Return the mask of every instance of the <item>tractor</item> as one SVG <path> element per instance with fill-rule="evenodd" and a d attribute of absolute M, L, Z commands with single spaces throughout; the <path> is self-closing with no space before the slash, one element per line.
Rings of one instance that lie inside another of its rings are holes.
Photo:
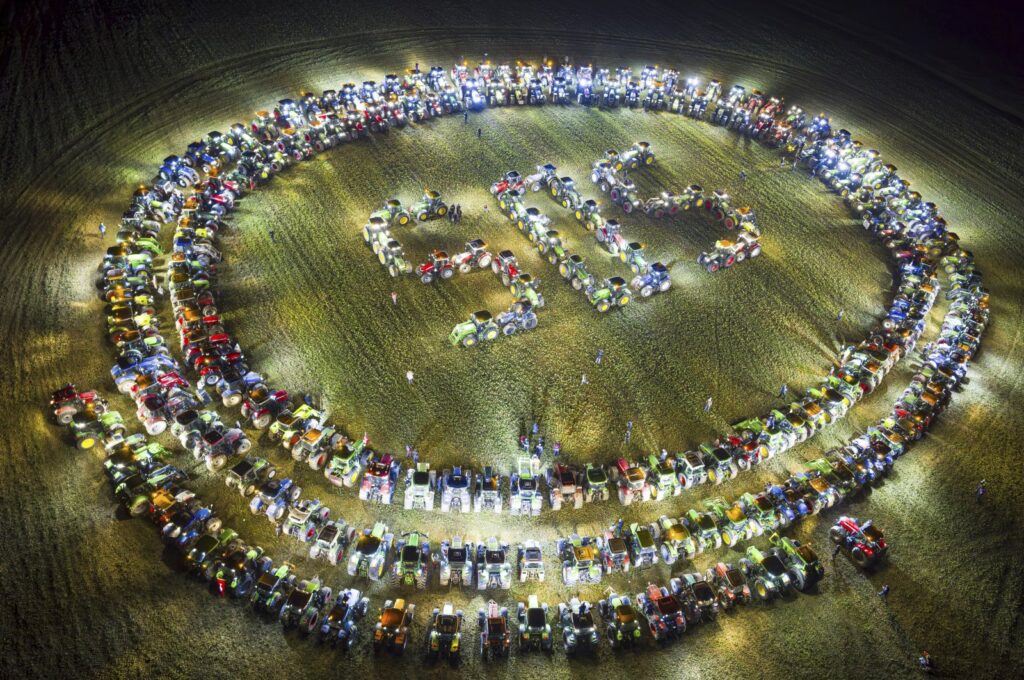
<path fill-rule="evenodd" d="M 516 256 L 509 250 L 503 250 L 494 258 L 491 264 L 492 271 L 501 278 L 503 285 L 507 287 L 517 280 L 522 272 L 519 268 Z"/>
<path fill-rule="evenodd" d="M 624 279 L 616 276 L 605 280 L 600 288 L 591 285 L 586 288 L 586 292 L 588 299 L 598 312 L 605 313 L 614 306 L 623 307 L 631 301 L 631 295 Z"/>
<path fill-rule="evenodd" d="M 451 261 L 453 265 L 458 268 L 461 273 L 469 273 L 473 268 L 485 269 L 491 267 L 493 259 L 492 254 L 486 249 L 487 245 L 482 239 L 475 239 L 466 243 L 464 251 L 455 255 Z"/>
<path fill-rule="evenodd" d="M 537 289 L 538 282 L 534 281 L 531 275 L 527 273 L 521 273 L 517 279 L 509 286 L 511 294 L 518 299 L 526 298 L 532 304 L 534 308 L 540 308 L 544 306 L 544 300 L 543 296 Z"/>
<path fill-rule="evenodd" d="M 644 245 L 638 242 L 630 242 L 620 249 L 618 254 L 621 261 L 629 266 L 635 275 L 641 275 L 645 274 L 650 266 L 643 254 Z"/>
<path fill-rule="evenodd" d="M 441 197 L 439 193 L 429 189 L 425 191 L 421 200 L 414 204 L 409 208 L 409 212 L 422 222 L 445 216 L 448 211 L 448 207 Z"/>
<path fill-rule="evenodd" d="M 513 302 L 508 311 L 499 315 L 496 321 L 503 335 L 512 335 L 521 330 L 531 330 L 536 328 L 538 322 L 537 315 L 533 310 L 533 305 L 526 297 Z"/>
<path fill-rule="evenodd" d="M 594 276 L 587 271 L 585 259 L 579 255 L 573 254 L 559 263 L 559 272 L 572 286 L 576 290 L 582 290 L 593 286 L 595 282 Z"/>
<path fill-rule="evenodd" d="M 416 270 L 417 275 L 423 284 L 430 284 L 436 279 L 447 280 L 453 277 L 455 273 L 455 269 L 447 253 L 441 250 L 435 249 L 430 254 L 426 263 L 420 265 Z"/>
<path fill-rule="evenodd" d="M 453 346 L 458 345 L 465 347 L 471 347 L 482 341 L 490 341 L 496 339 L 501 334 L 501 330 L 488 310 L 480 310 L 470 315 L 468 320 L 457 325 L 453 328 L 449 336 L 449 340 Z"/>
<path fill-rule="evenodd" d="M 538 250 L 542 255 L 546 255 L 549 263 L 556 266 L 568 258 L 569 255 L 562 243 L 558 230 L 547 230 L 536 242 Z"/>
<path fill-rule="evenodd" d="M 649 297 L 656 292 L 666 292 L 671 286 L 671 279 L 667 268 L 662 262 L 653 262 L 647 269 L 647 271 L 633 278 L 630 285 L 633 290 L 639 293 L 641 297 Z"/>

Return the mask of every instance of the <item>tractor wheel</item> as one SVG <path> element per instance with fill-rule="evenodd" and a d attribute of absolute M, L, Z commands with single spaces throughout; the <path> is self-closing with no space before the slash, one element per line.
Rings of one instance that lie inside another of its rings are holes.
<path fill-rule="evenodd" d="M 548 260 L 551 265 L 559 265 L 559 259 L 556 253 L 553 251 L 548 255 Z"/>
<path fill-rule="evenodd" d="M 719 270 L 719 266 L 718 262 L 713 261 L 708 263 L 707 268 L 708 272 L 715 273 Z"/>
<path fill-rule="evenodd" d="M 604 181 L 600 181 L 599 186 L 600 190 L 604 193 L 608 192 L 610 187 L 608 183 Z"/>
<path fill-rule="evenodd" d="M 237 453 L 245 455 L 252 447 L 252 443 L 250 439 L 246 437 L 238 441 L 236 448 Z"/>
<path fill-rule="evenodd" d="M 630 263 L 630 267 L 633 273 L 639 275 L 641 272 L 640 267 L 639 265 L 635 263 Z"/>
<path fill-rule="evenodd" d="M 385 249 L 378 249 L 377 254 L 378 260 L 381 265 L 387 265 L 387 257 Z"/>
<path fill-rule="evenodd" d="M 256 489 L 255 484 L 250 484 L 240 488 L 242 497 L 248 497 L 253 495 Z"/>
<path fill-rule="evenodd" d="M 525 330 L 532 330 L 537 327 L 538 320 L 536 314 L 530 314 L 525 317 L 523 322 L 523 326 Z"/>
<path fill-rule="evenodd" d="M 531 186 L 531 190 L 534 192 L 539 192 L 542 187 L 541 183 L 539 182 L 534 182 Z"/>
<path fill-rule="evenodd" d="M 751 249 L 749 256 L 752 258 L 759 256 L 761 252 L 761 248 L 760 245 L 758 245 Z"/>
<path fill-rule="evenodd" d="M 736 253 L 735 258 L 735 262 L 741 262 L 745 260 L 746 258 L 746 252 L 745 250 L 741 250 Z"/>
<path fill-rule="evenodd" d="M 657 219 L 661 219 L 664 217 L 665 213 L 663 209 L 659 208 L 654 211 L 653 217 Z"/>
<path fill-rule="evenodd" d="M 76 412 L 74 408 L 70 407 L 66 407 L 59 410 L 56 415 L 57 421 L 63 425 L 67 425 L 71 423 Z"/>
<path fill-rule="evenodd" d="M 759 599 L 764 602 L 770 601 L 771 595 L 771 591 L 763 578 L 758 578 L 754 584 L 754 590 Z"/>
<path fill-rule="evenodd" d="M 522 219 L 518 219 L 516 223 L 517 228 L 522 232 L 525 228 L 525 223 Z"/>
<path fill-rule="evenodd" d="M 388 271 L 389 275 L 393 278 L 397 278 L 400 273 L 398 269 L 393 263 L 388 266 Z"/>
<path fill-rule="evenodd" d="M 578 278 L 571 278 L 571 284 L 574 289 L 578 291 L 583 289 L 583 282 Z"/>
<path fill-rule="evenodd" d="M 552 196 L 557 196 L 558 194 L 559 189 L 557 183 L 553 182 L 550 187 L 550 192 Z"/>
<path fill-rule="evenodd" d="M 252 422 L 254 427 L 257 429 L 265 429 L 270 423 L 271 415 L 268 411 L 264 411 L 257 416 L 253 418 Z"/>
<path fill-rule="evenodd" d="M 206 462 L 207 469 L 212 472 L 216 472 L 222 469 L 226 465 L 227 457 L 223 454 L 215 454 L 207 457 Z"/>
<path fill-rule="evenodd" d="M 429 216 L 429 214 L 425 211 L 421 211 L 418 216 L 418 220 L 422 222 L 424 222 L 428 220 Z"/>
<path fill-rule="evenodd" d="M 712 484 L 717 485 L 721 484 L 722 479 L 717 470 L 713 469 L 708 469 L 708 479 Z"/>
<path fill-rule="evenodd" d="M 843 531 L 838 527 L 833 526 L 830 530 L 829 535 L 833 543 L 838 544 L 843 543 L 845 538 Z"/>
<path fill-rule="evenodd" d="M 443 205 L 439 206 L 436 212 L 438 216 L 442 217 L 447 214 L 448 211 L 447 206 Z"/>
<path fill-rule="evenodd" d="M 583 221 L 583 215 L 582 210 L 576 210 L 574 214 L 576 219 L 579 221 Z"/>
<path fill-rule="evenodd" d="M 362 231 L 363 236 L 364 240 L 367 244 L 371 244 L 373 239 L 368 228 L 364 227 Z"/>
<path fill-rule="evenodd" d="M 327 460 L 327 452 L 321 452 L 308 457 L 307 463 L 312 470 L 319 470 L 323 467 Z"/>
<path fill-rule="evenodd" d="M 514 335 L 517 331 L 517 327 L 515 323 L 508 323 L 502 327 L 501 331 L 503 335 L 508 336 Z"/>
<path fill-rule="evenodd" d="M 440 273 L 440 277 L 444 280 L 450 279 L 454 276 L 455 272 L 453 267 L 448 267 L 443 269 L 442 269 Z"/>
<path fill-rule="evenodd" d="M 478 258 L 477 265 L 480 269 L 485 269 L 492 265 L 493 260 L 492 256 L 488 253 L 484 253 Z"/>
<path fill-rule="evenodd" d="M 864 568 L 868 565 L 868 559 L 866 555 L 859 547 L 854 547 L 850 554 L 851 558 L 859 567 Z"/>
<path fill-rule="evenodd" d="M 463 263 L 459 265 L 459 271 L 464 274 L 468 273 L 472 270 L 472 266 L 468 263 Z"/>
<path fill-rule="evenodd" d="M 655 158 L 653 155 L 649 155 L 644 158 L 644 163 L 647 165 L 651 165 L 655 162 Z"/>
<path fill-rule="evenodd" d="M 611 307 L 611 303 L 607 300 L 599 300 L 596 304 L 596 308 L 598 312 L 603 313 L 607 312 Z"/>
<path fill-rule="evenodd" d="M 222 395 L 222 401 L 226 407 L 236 407 L 242 402 L 242 395 L 239 393 L 231 390 L 227 390 Z"/>
<path fill-rule="evenodd" d="M 646 298 L 650 297 L 653 293 L 653 287 L 649 285 L 645 285 L 641 288 L 640 293 L 641 297 Z"/>
<path fill-rule="evenodd" d="M 434 278 L 432 273 L 427 273 L 420 276 L 420 278 L 422 283 L 427 284 L 431 284 Z"/>
<path fill-rule="evenodd" d="M 729 216 L 724 220 L 724 225 L 726 229 L 731 230 L 736 227 L 736 223 L 733 217 Z"/>
<path fill-rule="evenodd" d="M 461 343 L 463 347 L 471 347 L 477 344 L 477 339 L 475 335 L 467 335 L 462 339 Z"/>
<path fill-rule="evenodd" d="M 712 213 L 715 220 L 718 221 L 722 221 L 724 218 L 724 214 L 721 209 L 715 208 Z"/>
<path fill-rule="evenodd" d="M 623 307 L 629 304 L 631 300 L 631 295 L 625 294 L 618 299 L 617 304 L 619 307 Z"/>
<path fill-rule="evenodd" d="M 628 200 L 624 200 L 622 207 L 623 211 L 627 214 L 632 214 L 634 207 L 632 202 Z"/>
<path fill-rule="evenodd" d="M 95 436 L 91 435 L 86 435 L 76 440 L 76 445 L 78 449 L 83 450 L 88 450 L 94 447 L 98 440 Z"/>
<path fill-rule="evenodd" d="M 511 287 L 511 280 L 508 274 L 504 273 L 502 273 L 502 282 L 505 287 Z M 514 293 L 514 288 L 513 291 Z"/>
<path fill-rule="evenodd" d="M 399 225 L 404 226 L 408 224 L 411 218 L 408 214 L 404 213 L 400 213 L 397 219 Z"/>
<path fill-rule="evenodd" d="M 569 207 L 569 201 L 566 199 L 562 199 L 561 201 L 561 205 L 564 209 Z"/>
<path fill-rule="evenodd" d="M 617 203 L 622 197 L 621 191 L 617 188 L 613 188 L 610 192 L 610 197 L 612 201 Z"/>
<path fill-rule="evenodd" d="M 805 592 L 810 586 L 803 572 L 799 569 L 793 569 L 787 571 L 791 579 L 792 587 L 799 592 Z"/>
<path fill-rule="evenodd" d="M 210 533 L 215 534 L 219 532 L 223 526 L 223 521 L 218 517 L 212 517 L 207 523 L 206 530 Z"/>
<path fill-rule="evenodd" d="M 559 265 L 559 271 L 560 275 L 567 279 L 570 277 L 571 273 L 567 265 L 563 263 Z"/>
<path fill-rule="evenodd" d="M 548 251 L 548 246 L 547 242 L 543 241 L 539 241 L 537 244 L 537 248 L 540 254 L 544 254 Z"/>
<path fill-rule="evenodd" d="M 484 330 L 483 335 L 483 340 L 488 341 L 492 341 L 498 337 L 500 333 L 499 329 L 495 326 L 490 326 Z"/>

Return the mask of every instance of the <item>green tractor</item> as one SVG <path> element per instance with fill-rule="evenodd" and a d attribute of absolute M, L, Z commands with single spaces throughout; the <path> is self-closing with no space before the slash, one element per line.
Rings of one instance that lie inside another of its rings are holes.
<path fill-rule="evenodd" d="M 534 281 L 530 274 L 525 272 L 520 274 L 516 280 L 512 282 L 509 288 L 514 297 L 518 299 L 522 298 L 526 298 L 536 310 L 544 306 L 544 300 L 543 296 L 537 289 L 538 282 Z"/>
<path fill-rule="evenodd" d="M 547 230 L 545 234 L 537 241 L 537 246 L 538 250 L 542 255 L 546 255 L 549 262 L 553 265 L 558 265 L 568 258 L 568 254 L 563 245 L 558 230 Z"/>
<path fill-rule="evenodd" d="M 788 572 L 793 585 L 799 592 L 806 592 L 815 586 L 823 578 L 825 573 L 818 557 L 811 547 L 796 540 L 781 536 L 777 533 L 770 536 L 770 542 L 778 551 L 779 556 L 786 563 L 789 568 Z"/>
<path fill-rule="evenodd" d="M 381 248 L 392 238 L 389 229 L 389 224 L 382 218 L 378 216 L 372 216 L 362 230 L 362 234 L 365 242 L 370 245 L 374 254 L 378 254 Z"/>
<path fill-rule="evenodd" d="M 382 208 L 375 211 L 369 216 L 371 220 L 376 217 L 384 220 L 390 225 L 396 225 L 404 226 L 408 224 L 412 221 L 412 216 L 409 211 L 405 210 L 400 200 L 394 198 L 387 200 Z"/>
<path fill-rule="evenodd" d="M 413 263 L 409 261 L 400 243 L 394 239 L 390 239 L 378 253 L 378 258 L 385 267 L 391 277 L 396 278 L 401 275 L 413 273 Z"/>
<path fill-rule="evenodd" d="M 638 242 L 630 242 L 620 249 L 619 253 L 619 257 L 622 262 L 627 264 L 635 274 L 639 275 L 645 273 L 649 266 L 649 264 L 643 254 L 644 245 Z"/>
<path fill-rule="evenodd" d="M 411 206 L 409 212 L 417 217 L 420 222 L 436 218 L 443 217 L 447 214 L 448 208 L 438 192 L 427 189 L 420 201 Z"/>
<path fill-rule="evenodd" d="M 579 255 L 573 254 L 559 263 L 559 272 L 572 286 L 576 290 L 582 290 L 592 287 L 595 282 L 594 276 L 587 271 L 585 259 Z"/>
<path fill-rule="evenodd" d="M 575 211 L 581 208 L 583 204 L 583 200 L 571 177 L 561 177 L 551 182 L 549 189 L 552 197 L 555 200 L 564 208 Z"/>
<path fill-rule="evenodd" d="M 604 220 L 600 214 L 598 204 L 592 199 L 588 199 L 581 204 L 574 212 L 575 218 L 589 231 L 594 231 L 604 224 Z"/>
<path fill-rule="evenodd" d="M 624 279 L 616 276 L 605 280 L 600 288 L 591 285 L 585 289 L 589 300 L 599 312 L 604 313 L 614 306 L 623 307 L 631 301 L 631 293 Z"/>
<path fill-rule="evenodd" d="M 525 219 L 521 219 L 517 221 L 517 226 L 524 232 L 531 243 L 538 244 L 547 233 L 547 227 L 551 220 L 536 208 L 527 208 Z"/>
<path fill-rule="evenodd" d="M 482 341 L 492 341 L 500 335 L 500 329 L 493 319 L 491 313 L 486 310 L 480 310 L 470 315 L 468 320 L 455 326 L 449 335 L 449 339 L 452 345 L 461 345 L 465 347 L 471 347 Z"/>

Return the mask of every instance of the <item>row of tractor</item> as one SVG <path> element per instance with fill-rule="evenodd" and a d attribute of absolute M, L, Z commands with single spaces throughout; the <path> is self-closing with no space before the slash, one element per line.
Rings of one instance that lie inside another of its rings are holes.
<path fill-rule="evenodd" d="M 261 547 L 247 544 L 190 491 L 182 486 L 188 475 L 165 462 L 166 451 L 140 434 L 127 436 L 120 432 L 102 438 L 107 455 L 103 465 L 116 497 L 134 516 L 147 516 L 180 560 L 183 570 L 204 580 L 213 594 L 246 601 L 258 615 L 275 617 L 284 627 L 349 650 L 358 639 L 360 623 L 369 611 L 369 599 L 354 588 L 341 589 L 337 595 L 317 577 L 302 579 L 291 562 L 274 563 Z M 810 547 L 773 535 L 772 547 L 762 553 L 751 547 L 738 565 L 720 563 L 705 573 L 687 573 L 662 587 L 651 584 L 634 598 L 612 593 L 596 607 L 578 598 L 559 604 L 555 615 L 534 595 L 516 605 L 515 617 L 492 600 L 477 613 L 478 649 L 483 659 L 509 656 L 514 636 L 520 651 L 553 651 L 555 629 L 567 654 L 595 651 L 600 638 L 595 613 L 599 613 L 610 645 L 615 648 L 641 643 L 645 636 L 660 643 L 678 637 L 688 626 L 714 619 L 720 610 L 752 599 L 752 592 L 764 601 L 791 589 L 808 590 L 825 574 Z M 395 586 L 425 588 L 435 568 L 443 585 L 476 585 L 480 589 L 508 589 L 513 578 L 509 546 L 492 537 L 476 546 L 457 537 L 441 543 L 435 555 L 427 535 L 409 531 L 396 539 L 380 522 L 353 541 L 353 532 L 334 528 L 352 547 L 347 573 L 379 581 L 387 569 Z M 415 604 L 399 599 L 385 601 L 372 634 L 373 652 L 406 652 L 415 628 Z M 464 614 L 447 604 L 434 610 L 428 620 L 423 643 L 426 657 L 458 661 L 461 655 Z M 519 581 L 544 579 L 539 543 L 528 541 L 517 549 Z M 833 528 L 836 542 L 855 543 L 863 532 L 849 519 Z M 80 414 L 96 420 L 110 409 L 94 408 L 104 402 L 95 393 L 85 392 L 93 406 Z M 588 545 L 576 538 L 559 549 L 588 555 Z M 325 538 L 327 524 L 316 541 L 339 541 Z M 52 400 L 59 405 L 64 394 L 58 392 Z"/>
<path fill-rule="evenodd" d="M 537 166 L 537 172 L 526 177 L 515 171 L 506 172 L 500 180 L 492 184 L 491 193 L 497 197 L 503 210 L 521 205 L 522 199 L 528 189 L 534 192 L 543 191 L 575 217 L 611 255 L 616 256 L 631 269 L 635 276 L 630 283 L 631 288 L 645 298 L 655 293 L 667 291 L 672 285 L 666 265 L 660 262 L 648 262 L 643 253 L 644 246 L 637 242 L 629 242 L 621 233 L 621 227 L 617 220 L 606 220 L 601 217 L 598 204 L 592 199 L 584 199 L 577 189 L 573 177 L 559 176 L 555 165 L 547 163 Z M 533 239 L 542 254 L 546 253 L 550 262 L 559 267 L 560 274 L 577 290 L 586 291 L 589 299 L 601 311 L 623 305 L 622 299 L 630 294 L 621 276 L 606 280 L 604 287 L 598 289 L 583 257 L 569 252 L 563 247 L 557 231 L 546 231 L 546 238 Z"/>
<path fill-rule="evenodd" d="M 760 255 L 762 247 L 760 242 L 761 232 L 752 208 L 733 206 L 728 195 L 720 189 L 707 194 L 700 185 L 691 185 L 681 192 L 663 191 L 656 196 L 646 199 L 640 198 L 636 185 L 628 176 L 628 171 L 651 167 L 656 160 L 648 142 L 636 142 L 623 154 L 613 149 L 605 150 L 602 159 L 593 163 L 591 177 L 592 182 L 628 215 L 640 210 L 657 219 L 674 216 L 691 209 L 702 208 L 731 231 L 736 230 L 735 238 L 716 240 L 714 250 L 702 252 L 698 257 L 698 264 L 711 273 Z M 623 254 L 623 244 L 617 244 L 623 261 L 630 262 L 631 254 L 628 249 Z M 599 229 L 599 241 L 602 234 Z"/>
<path fill-rule="evenodd" d="M 362 232 L 364 240 L 372 249 L 392 277 L 414 273 L 424 284 L 451 279 L 455 274 L 490 269 L 503 278 L 503 283 L 516 298 L 506 311 L 496 317 L 486 310 L 480 310 L 471 314 L 467 320 L 456 325 L 448 336 L 452 346 L 469 347 L 536 328 L 538 317 L 535 307 L 543 307 L 543 299 L 529 275 L 524 272 L 513 278 L 506 272 L 517 269 L 515 257 L 510 251 L 504 251 L 496 258 L 487 248 L 487 244 L 479 238 L 466 242 L 464 251 L 452 256 L 442 249 L 432 249 L 426 262 L 414 268 L 399 240 L 392 234 L 391 227 L 410 224 L 414 216 L 421 221 L 444 216 L 448 209 L 437 192 L 427 190 L 419 203 L 406 210 L 399 199 L 389 199 L 382 208 L 372 213 Z"/>

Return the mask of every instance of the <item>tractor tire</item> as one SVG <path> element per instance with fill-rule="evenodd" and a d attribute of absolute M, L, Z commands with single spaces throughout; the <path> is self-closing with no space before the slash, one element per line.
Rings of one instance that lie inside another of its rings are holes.
<path fill-rule="evenodd" d="M 302 491 L 301 487 L 297 486 L 293 486 L 289 489 L 288 494 L 289 500 L 294 503 L 299 500 Z"/>
<path fill-rule="evenodd" d="M 523 323 L 523 328 L 526 330 L 533 330 L 538 325 L 538 320 L 536 314 L 529 314 L 524 318 Z"/>
<path fill-rule="evenodd" d="M 208 470 L 212 472 L 217 472 L 224 468 L 228 458 L 223 454 L 217 454 L 208 456 L 205 464 Z"/>
<path fill-rule="evenodd" d="M 727 230 L 733 230 L 737 226 L 735 221 L 733 217 L 729 216 L 724 221 L 724 225 Z"/>
<path fill-rule="evenodd" d="M 313 455 L 308 458 L 307 463 L 312 470 L 316 471 L 321 469 L 327 461 L 327 452 L 320 452 Z"/>
<path fill-rule="evenodd" d="M 525 223 L 522 219 L 518 219 L 516 223 L 517 228 L 521 231 L 525 231 Z"/>
<path fill-rule="evenodd" d="M 761 253 L 761 249 L 760 245 L 758 245 L 751 249 L 750 252 L 749 256 L 750 258 L 754 258 L 760 255 Z"/>
<path fill-rule="evenodd" d="M 631 263 L 630 266 L 631 270 L 634 274 L 638 275 L 641 273 L 641 269 L 639 265 L 635 263 Z"/>
<path fill-rule="evenodd" d="M 842 544 L 845 540 L 845 535 L 843 531 L 838 527 L 834 526 L 830 528 L 829 534 L 830 538 L 834 544 Z"/>
<path fill-rule="evenodd" d="M 528 234 L 528 239 L 531 243 L 535 243 L 537 240 L 536 234 L 535 232 L 531 230 Z"/>
<path fill-rule="evenodd" d="M 449 267 L 441 270 L 440 275 L 441 279 L 446 280 L 450 279 L 454 276 L 455 272 L 454 267 Z"/>
<path fill-rule="evenodd" d="M 599 184 L 599 188 L 603 193 L 607 193 L 608 192 L 610 187 L 608 183 L 602 180 Z"/>
<path fill-rule="evenodd" d="M 429 214 L 425 211 L 423 211 L 419 213 L 418 218 L 419 221 L 424 222 L 428 220 L 429 218 Z"/>
<path fill-rule="evenodd" d="M 560 275 L 564 278 L 569 279 L 571 275 L 571 273 L 567 265 L 563 263 L 559 265 L 559 271 Z"/>
<path fill-rule="evenodd" d="M 632 202 L 628 200 L 624 200 L 622 207 L 623 211 L 627 214 L 631 214 L 633 212 L 634 206 Z"/>
<path fill-rule="evenodd" d="M 630 303 L 631 299 L 631 295 L 625 294 L 627 295 L 623 295 L 618 299 L 617 304 L 620 307 L 624 307 Z"/>
<path fill-rule="evenodd" d="M 569 208 L 569 201 L 566 199 L 562 199 L 561 202 L 561 206 L 564 208 Z"/>
<path fill-rule="evenodd" d="M 707 269 L 709 273 L 716 273 L 719 269 L 719 264 L 716 262 L 708 262 Z"/>
<path fill-rule="evenodd" d="M 223 526 L 223 521 L 218 517 L 214 517 L 207 521 L 206 530 L 209 533 L 216 534 L 220 531 Z"/>
<path fill-rule="evenodd" d="M 433 274 L 427 273 L 429 274 L 423 274 L 420 278 L 421 282 L 425 284 L 429 284 L 433 282 L 434 278 Z"/>
<path fill-rule="evenodd" d="M 503 272 L 501 276 L 502 278 L 502 282 L 505 287 L 511 287 L 511 280 L 508 274 L 504 273 Z"/>
<path fill-rule="evenodd" d="M 537 192 L 539 192 L 543 185 L 539 182 L 534 182 L 531 186 L 531 190 L 536 193 Z"/>
<path fill-rule="evenodd" d="M 574 289 L 578 291 L 583 289 L 584 283 L 578 278 L 571 278 L 571 284 Z"/>
<path fill-rule="evenodd" d="M 393 278 L 397 278 L 400 272 L 397 267 L 393 264 L 388 264 L 388 271 L 389 275 Z"/>
<path fill-rule="evenodd" d="M 514 335 L 518 329 L 515 323 L 508 323 L 502 327 L 501 331 L 503 335 L 508 336 Z"/>
<path fill-rule="evenodd" d="M 485 253 L 478 258 L 477 262 L 477 266 L 482 269 L 490 267 L 493 261 L 493 257 L 489 253 Z"/>
<path fill-rule="evenodd" d="M 557 182 L 552 182 L 549 188 L 551 196 L 556 197 L 558 196 L 559 188 Z"/>
<path fill-rule="evenodd" d="M 545 254 L 549 247 L 547 242 L 543 241 L 539 241 L 537 244 L 537 248 L 540 254 Z"/>
<path fill-rule="evenodd" d="M 611 188 L 609 196 L 612 201 L 618 203 L 623 197 L 622 192 L 617 188 Z"/>
<path fill-rule="evenodd" d="M 252 441 L 247 437 L 238 441 L 236 448 L 236 452 L 243 455 L 247 453 L 252 447 Z"/>
<path fill-rule="evenodd" d="M 252 419 L 253 426 L 257 429 L 264 429 L 270 424 L 271 418 L 271 414 L 265 411 L 256 417 Z"/>
<path fill-rule="evenodd" d="M 251 496 L 255 493 L 256 489 L 255 483 L 240 487 L 240 492 L 243 498 L 246 498 Z"/>
<path fill-rule="evenodd" d="M 462 339 L 461 343 L 463 347 L 471 347 L 477 344 L 477 339 L 475 335 L 467 335 Z"/>
<path fill-rule="evenodd" d="M 387 265 L 387 252 L 383 249 L 379 249 L 377 252 L 377 256 L 378 260 L 381 265 Z"/>
<path fill-rule="evenodd" d="M 483 340 L 488 341 L 492 341 L 499 337 L 500 333 L 499 329 L 495 326 L 490 326 L 484 330 L 483 335 Z"/>
<path fill-rule="evenodd" d="M 574 213 L 575 218 L 579 221 L 583 221 L 583 215 L 582 211 L 577 209 Z"/>
<path fill-rule="evenodd" d="M 869 562 L 867 555 L 858 547 L 854 547 L 850 554 L 850 557 L 859 568 L 866 568 Z"/>
<path fill-rule="evenodd" d="M 548 255 L 548 260 L 551 265 L 556 266 L 559 264 L 559 259 L 556 253 L 552 252 Z"/>
<path fill-rule="evenodd" d="M 238 406 L 242 400 L 242 395 L 238 392 L 231 390 L 227 390 L 222 395 L 222 401 L 226 407 L 230 407 L 232 408 Z"/>
<path fill-rule="evenodd" d="M 459 272 L 463 274 L 467 274 L 472 270 L 472 266 L 468 263 L 463 263 L 459 265 Z"/>
<path fill-rule="evenodd" d="M 604 313 L 608 311 L 611 307 L 611 303 L 607 300 L 601 300 L 596 303 L 595 307 L 599 313 Z"/>
<path fill-rule="evenodd" d="M 649 298 L 653 294 L 654 290 L 652 286 L 648 285 L 644 285 L 640 290 L 641 297 L 645 298 Z"/>
<path fill-rule="evenodd" d="M 448 210 L 446 205 L 442 205 L 440 206 L 439 206 L 436 212 L 437 216 L 442 217 L 447 214 Z"/>
<path fill-rule="evenodd" d="M 665 214 L 664 210 L 659 208 L 655 210 L 653 215 L 655 219 L 662 219 L 665 215 Z"/>
<path fill-rule="evenodd" d="M 735 258 L 735 262 L 737 263 L 741 262 L 745 260 L 747 255 L 745 250 L 741 250 L 736 253 Z"/>

